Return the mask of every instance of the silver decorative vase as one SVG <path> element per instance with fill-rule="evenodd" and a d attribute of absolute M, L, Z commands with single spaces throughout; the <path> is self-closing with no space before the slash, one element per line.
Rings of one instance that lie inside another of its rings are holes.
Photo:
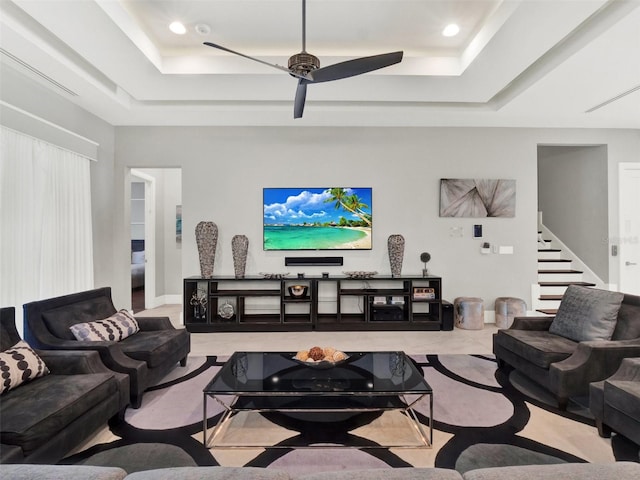
<path fill-rule="evenodd" d="M 204 278 L 211 278 L 213 275 L 215 256 L 215 252 L 217 244 L 218 234 L 218 227 L 214 222 L 206 221 L 200 221 L 195 228 L 196 240 L 199 256 L 201 275 Z"/>
<path fill-rule="evenodd" d="M 232 248 L 235 278 L 244 278 L 245 274 L 249 240 L 245 235 L 235 235 L 232 239 Z"/>
<path fill-rule="evenodd" d="M 403 236 L 399 234 L 393 234 L 388 237 L 388 251 L 392 277 L 400 277 L 401 274 L 404 252 L 405 240 Z"/>

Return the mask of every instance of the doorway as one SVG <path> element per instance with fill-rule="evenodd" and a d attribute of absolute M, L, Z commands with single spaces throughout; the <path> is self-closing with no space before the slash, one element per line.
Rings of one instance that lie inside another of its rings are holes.
<path fill-rule="evenodd" d="M 131 200 L 131 303 L 134 313 L 147 309 L 155 308 L 165 304 L 181 302 L 182 294 L 181 223 L 182 185 L 181 168 L 132 168 L 130 172 Z"/>

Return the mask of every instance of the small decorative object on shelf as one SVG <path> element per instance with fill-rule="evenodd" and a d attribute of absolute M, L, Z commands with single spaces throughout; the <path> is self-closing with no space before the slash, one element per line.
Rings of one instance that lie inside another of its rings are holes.
<path fill-rule="evenodd" d="M 266 279 L 276 279 L 274 280 L 282 279 L 289 275 L 289 273 L 288 272 L 284 273 L 266 273 L 260 272 L 260 276 L 261 275 Z"/>
<path fill-rule="evenodd" d="M 434 288 L 426 287 L 413 287 L 413 300 L 434 300 L 436 297 Z"/>
<path fill-rule="evenodd" d="M 426 264 L 430 261 L 431 257 L 431 255 L 427 252 L 422 252 L 420 256 L 420 260 L 424 263 L 424 267 L 422 271 L 423 277 L 427 277 L 428 276 L 428 272 Z"/>
<path fill-rule="evenodd" d="M 206 292 L 199 290 L 194 291 L 190 300 L 190 304 L 193 308 L 193 315 L 194 319 L 199 320 L 206 318 L 206 309 L 207 301 Z"/>
<path fill-rule="evenodd" d="M 288 287 L 289 292 L 292 297 L 301 298 L 305 297 L 308 289 L 308 287 L 304 285 L 294 285 Z"/>
<path fill-rule="evenodd" d="M 344 271 L 343 273 L 348 277 L 354 279 L 365 279 L 372 278 L 379 272 L 375 271 Z"/>
<path fill-rule="evenodd" d="M 227 320 L 232 318 L 234 316 L 235 312 L 234 306 L 230 303 L 229 302 L 225 302 L 219 307 L 218 314 L 220 317 Z"/>
<path fill-rule="evenodd" d="M 232 250 L 234 267 L 235 277 L 238 278 L 244 278 L 245 274 L 249 240 L 245 235 L 235 235 L 232 239 Z"/>
<path fill-rule="evenodd" d="M 215 252 L 217 244 L 218 234 L 218 227 L 214 222 L 208 221 L 200 221 L 195 228 L 196 239 L 200 262 L 201 276 L 204 278 L 211 278 L 213 275 L 215 256 Z"/>
<path fill-rule="evenodd" d="M 388 237 L 388 251 L 392 277 L 399 277 L 401 273 L 404 253 L 405 241 L 404 237 L 399 234 L 393 234 Z"/>

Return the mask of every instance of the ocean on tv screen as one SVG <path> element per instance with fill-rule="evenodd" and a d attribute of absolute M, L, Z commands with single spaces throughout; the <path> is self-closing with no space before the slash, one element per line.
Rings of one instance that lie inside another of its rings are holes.
<path fill-rule="evenodd" d="M 264 250 L 320 250 L 343 249 L 371 249 L 370 235 L 362 228 L 319 226 L 276 226 L 264 225 Z"/>
<path fill-rule="evenodd" d="M 352 188 L 333 187 L 329 188 L 264 188 L 263 193 L 263 250 L 330 250 L 353 249 L 371 249 L 371 237 L 372 221 L 371 204 L 372 188 Z"/>

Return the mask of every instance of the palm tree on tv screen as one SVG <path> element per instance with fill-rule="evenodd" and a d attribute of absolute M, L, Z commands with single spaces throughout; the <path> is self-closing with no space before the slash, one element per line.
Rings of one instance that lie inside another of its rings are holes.
<path fill-rule="evenodd" d="M 363 203 L 356 194 L 348 195 L 344 188 L 331 188 L 329 191 L 331 197 L 325 200 L 325 203 L 330 203 L 335 202 L 335 209 L 341 208 L 354 214 L 369 226 L 372 225 L 370 216 L 365 213 L 363 209 L 370 208 L 367 204 Z"/>

